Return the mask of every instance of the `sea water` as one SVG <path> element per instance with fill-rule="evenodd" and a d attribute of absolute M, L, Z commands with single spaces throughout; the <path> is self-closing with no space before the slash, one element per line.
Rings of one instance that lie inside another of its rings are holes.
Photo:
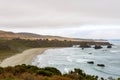
<path fill-rule="evenodd" d="M 120 45 L 115 45 L 110 49 L 109 49 L 105 46 L 101 49 L 97 49 L 97 50 L 93 48 L 87 48 L 83 49 L 79 48 L 75 48 L 69 47 L 71 48 L 58 48 L 50 49 L 46 50 L 43 54 L 39 55 L 35 58 L 33 60 L 32 64 L 39 67 L 46 67 L 50 66 L 51 67 L 55 67 L 61 71 L 62 73 L 66 73 L 72 70 L 74 70 L 74 68 L 79 68 L 83 70 L 86 74 L 94 75 L 98 75 L 97 76 L 106 78 L 111 77 L 116 78 L 120 77 Z M 105 66 L 106 67 L 101 67 L 96 65 L 98 64 L 104 64 Z M 94 61 L 94 64 L 90 64 L 86 63 L 89 61 Z"/>

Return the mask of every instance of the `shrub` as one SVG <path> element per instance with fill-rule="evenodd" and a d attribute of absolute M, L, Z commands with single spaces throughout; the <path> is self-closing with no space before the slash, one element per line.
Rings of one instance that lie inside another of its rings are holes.
<path fill-rule="evenodd" d="M 51 72 L 55 75 L 61 75 L 61 72 L 57 69 L 53 67 L 45 67 L 44 69 Z"/>
<path fill-rule="evenodd" d="M 52 72 L 44 70 L 37 70 L 37 74 L 45 76 L 52 76 L 54 74 Z"/>
<path fill-rule="evenodd" d="M 60 71 L 55 68 L 51 67 L 41 68 L 39 68 L 35 66 L 28 65 L 22 64 L 24 65 L 18 65 L 14 67 L 6 67 L 4 68 L 0 67 L 0 80 L 98 80 L 98 76 L 93 76 L 86 74 L 80 69 L 74 69 L 74 71 L 70 71 L 70 72 L 63 75 L 62 75 Z M 104 78 L 101 78 L 101 80 L 104 80 Z M 117 79 L 120 80 L 120 78 Z"/>
<path fill-rule="evenodd" d="M 4 72 L 2 71 L 4 71 L 2 67 L 0 67 L 0 74 Z"/>
<path fill-rule="evenodd" d="M 33 75 L 29 73 L 26 72 L 20 75 L 22 76 L 18 77 L 24 80 L 35 80 L 35 75 Z"/>

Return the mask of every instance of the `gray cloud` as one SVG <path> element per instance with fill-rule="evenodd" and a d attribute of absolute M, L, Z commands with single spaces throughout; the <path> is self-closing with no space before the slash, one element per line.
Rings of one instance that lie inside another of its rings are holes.
<path fill-rule="evenodd" d="M 120 24 L 120 4 L 119 6 L 120 0 L 0 0 L 0 26 L 9 27 L 38 27 L 42 26 L 46 27 L 51 26 L 56 26 L 71 25 L 90 24 Z"/>

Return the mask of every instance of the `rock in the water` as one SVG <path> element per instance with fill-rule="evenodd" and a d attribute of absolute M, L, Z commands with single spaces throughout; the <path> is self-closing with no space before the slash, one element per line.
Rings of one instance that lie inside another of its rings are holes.
<path fill-rule="evenodd" d="M 94 61 L 89 61 L 86 63 L 93 64 L 94 64 Z"/>
<path fill-rule="evenodd" d="M 88 53 L 91 55 L 93 53 Z"/>
<path fill-rule="evenodd" d="M 105 65 L 103 64 L 96 64 L 98 65 L 96 66 L 105 67 Z"/>
<path fill-rule="evenodd" d="M 84 50 L 83 46 L 82 49 L 83 50 Z"/>
<path fill-rule="evenodd" d="M 94 49 L 101 49 L 103 47 L 99 45 L 95 45 Z"/>
<path fill-rule="evenodd" d="M 107 48 L 112 48 L 112 45 L 108 45 Z"/>

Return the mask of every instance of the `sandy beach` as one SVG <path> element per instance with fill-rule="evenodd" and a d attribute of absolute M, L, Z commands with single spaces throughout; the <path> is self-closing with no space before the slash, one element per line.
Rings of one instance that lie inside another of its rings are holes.
<path fill-rule="evenodd" d="M 30 65 L 32 62 L 33 58 L 40 54 L 41 54 L 46 50 L 49 48 L 32 48 L 34 49 L 29 49 L 24 51 L 21 53 L 8 58 L 7 58 L 1 62 L 0 66 L 2 67 L 13 66 L 23 64 Z"/>

